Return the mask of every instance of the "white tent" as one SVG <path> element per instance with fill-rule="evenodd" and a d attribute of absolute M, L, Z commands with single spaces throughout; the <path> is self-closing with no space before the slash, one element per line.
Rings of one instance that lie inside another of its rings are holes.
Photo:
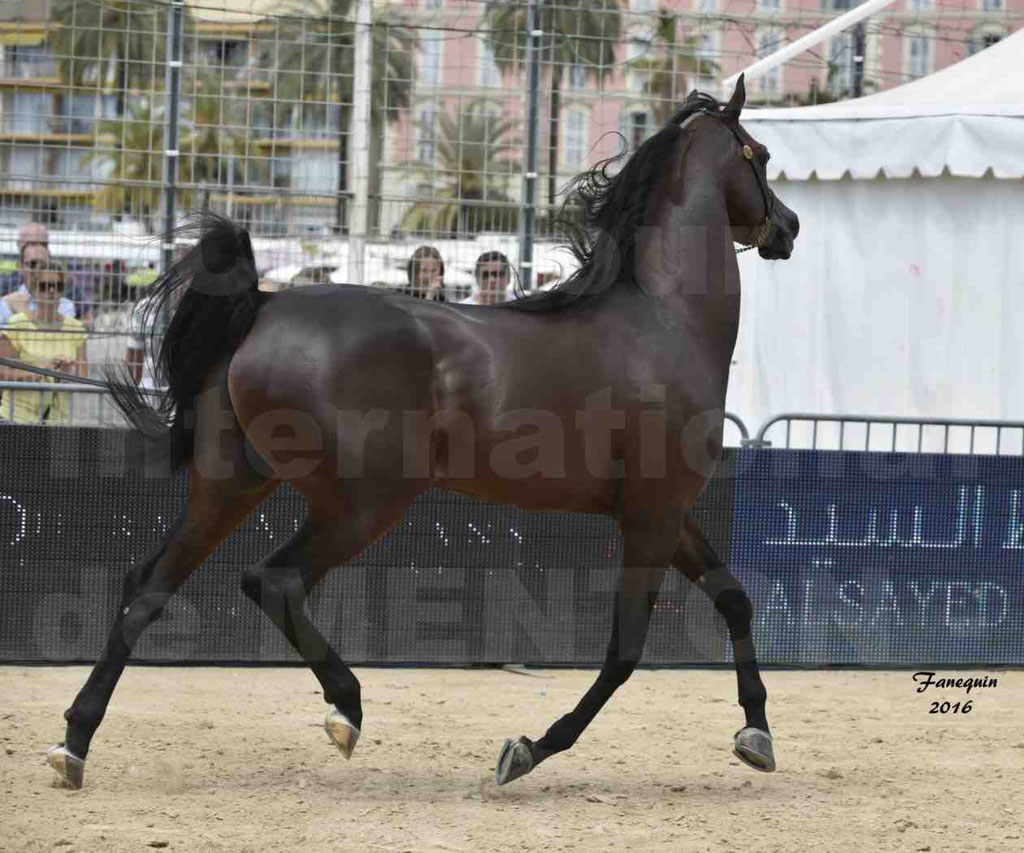
<path fill-rule="evenodd" d="M 1024 354 L 1024 183 L 1024 34 L 1022 30 L 988 49 L 928 77 L 858 100 L 804 108 L 749 110 L 741 118 L 746 129 L 772 152 L 769 173 L 778 196 L 801 217 L 801 232 L 791 261 L 766 263 L 750 252 L 740 257 L 744 289 L 743 316 L 727 404 L 754 428 L 770 415 L 785 411 L 935 417 L 1024 419 L 1024 383 L 1019 376 Z"/>

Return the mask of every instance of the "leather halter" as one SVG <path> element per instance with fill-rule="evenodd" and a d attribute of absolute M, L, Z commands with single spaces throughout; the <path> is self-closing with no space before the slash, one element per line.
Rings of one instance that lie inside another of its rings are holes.
<path fill-rule="evenodd" d="M 775 196 L 767 186 L 765 178 L 755 165 L 753 151 L 748 144 L 743 142 L 736 127 L 728 122 L 717 112 L 709 110 L 699 110 L 691 115 L 680 124 L 680 130 L 684 129 L 694 120 L 702 115 L 706 115 L 717 119 L 730 131 L 740 145 L 741 152 L 752 168 L 761 193 L 765 215 L 764 220 L 757 229 L 753 243 L 748 244 L 735 252 L 739 253 L 764 246 L 769 242 L 775 228 L 772 218 L 775 208 Z"/>

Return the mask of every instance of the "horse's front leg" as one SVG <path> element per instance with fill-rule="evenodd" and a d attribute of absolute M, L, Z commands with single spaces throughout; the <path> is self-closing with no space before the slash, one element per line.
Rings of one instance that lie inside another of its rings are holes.
<path fill-rule="evenodd" d="M 743 585 L 727 568 L 692 519 L 687 517 L 672 564 L 706 594 L 726 622 L 732 642 L 737 678 L 739 703 L 745 711 L 746 726 L 734 735 L 734 752 L 743 762 L 756 769 L 771 773 L 776 767 L 771 736 L 765 713 L 767 693 L 760 676 L 752 633 L 753 609 Z"/>
<path fill-rule="evenodd" d="M 615 596 L 612 632 L 604 663 L 595 682 L 574 709 L 554 723 L 536 743 L 525 736 L 504 742 L 495 771 L 495 783 L 502 785 L 524 775 L 552 755 L 570 748 L 613 694 L 631 675 L 642 654 L 652 613 L 678 534 L 678 525 L 670 529 L 665 525 L 624 525 L 624 564 Z"/>

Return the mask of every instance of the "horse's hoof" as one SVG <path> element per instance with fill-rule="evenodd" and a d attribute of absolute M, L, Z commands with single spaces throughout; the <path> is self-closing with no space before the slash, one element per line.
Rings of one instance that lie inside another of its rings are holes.
<path fill-rule="evenodd" d="M 324 725 L 325 730 L 330 739 L 337 747 L 346 760 L 350 759 L 360 735 L 360 730 L 354 726 L 346 716 L 334 707 L 327 713 Z"/>
<path fill-rule="evenodd" d="M 47 762 L 56 773 L 64 786 L 77 790 L 82 788 L 84 773 L 84 760 L 79 758 L 68 751 L 62 746 L 58 745 L 48 749 L 46 753 Z"/>
<path fill-rule="evenodd" d="M 530 741 L 524 737 L 520 737 L 516 742 L 508 738 L 501 749 L 495 771 L 495 784 L 500 786 L 523 776 L 530 772 L 534 766 L 534 761 L 530 746 Z"/>
<path fill-rule="evenodd" d="M 734 738 L 734 754 L 747 765 L 763 772 L 773 772 L 776 768 L 771 734 L 762 730 L 752 727 L 746 727 L 737 732 Z"/>

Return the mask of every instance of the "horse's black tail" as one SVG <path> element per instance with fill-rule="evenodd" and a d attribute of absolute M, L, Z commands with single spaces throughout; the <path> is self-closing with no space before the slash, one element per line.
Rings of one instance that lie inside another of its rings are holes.
<path fill-rule="evenodd" d="M 184 467 L 192 458 L 195 400 L 212 368 L 235 352 L 252 327 L 265 296 L 258 289 L 258 277 L 248 232 L 225 218 L 204 211 L 176 233 L 198 235 L 198 242 L 148 289 L 145 304 L 134 319 L 137 326 L 135 337 L 143 337 L 146 355 L 152 359 L 157 384 L 166 390 L 158 395 L 143 394 L 123 373 L 108 372 L 107 379 L 113 399 L 132 425 L 148 439 L 169 445 L 171 471 Z"/>

